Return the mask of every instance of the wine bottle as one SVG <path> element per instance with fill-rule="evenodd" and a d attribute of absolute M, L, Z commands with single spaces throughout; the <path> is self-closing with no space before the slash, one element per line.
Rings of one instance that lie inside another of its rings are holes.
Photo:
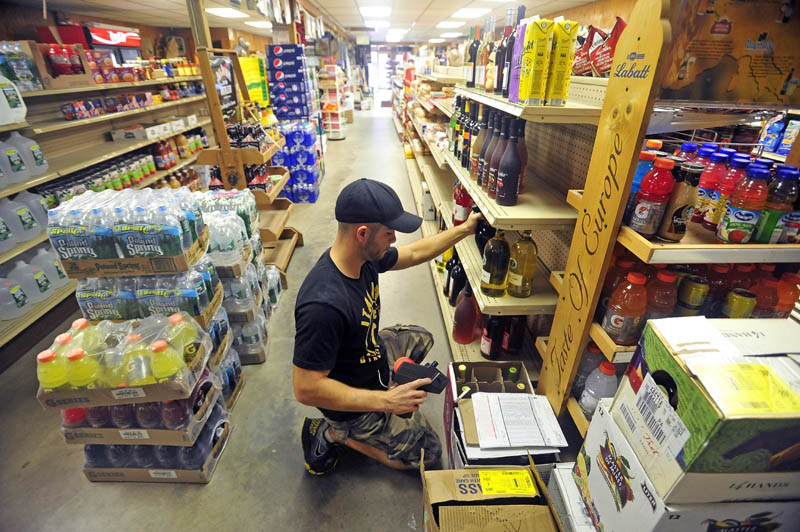
<path fill-rule="evenodd" d="M 470 46 L 474 38 L 475 34 L 475 26 L 470 27 L 469 39 L 465 42 L 464 47 L 462 78 L 463 83 L 468 86 L 471 78 L 472 70 L 473 66 L 470 62 Z"/>
<path fill-rule="evenodd" d="M 505 326 L 504 320 L 502 316 L 489 315 L 485 318 L 481 339 L 481 355 L 485 358 L 491 360 L 498 358 L 502 350 L 502 343 Z"/>
<path fill-rule="evenodd" d="M 453 112 L 450 118 L 450 127 L 448 130 L 448 148 L 449 152 L 454 153 L 454 146 L 456 135 L 456 125 L 458 116 L 457 113 L 457 109 L 459 108 L 461 100 L 461 96 L 456 96 L 456 101 Z"/>
<path fill-rule="evenodd" d="M 478 173 L 477 171 L 476 181 L 479 186 L 482 186 L 484 172 L 486 168 L 486 154 L 490 145 L 494 138 L 494 128 L 496 117 L 499 116 L 499 111 L 490 110 L 487 125 L 487 130 L 486 135 L 481 146 L 481 150 L 478 159 Z"/>
<path fill-rule="evenodd" d="M 509 263 L 508 286 L 507 288 L 509 295 L 522 298 L 529 297 L 532 292 L 532 284 L 535 273 L 538 252 L 537 247 L 531 236 L 531 231 L 526 230 L 520 239 L 511 246 Z"/>
<path fill-rule="evenodd" d="M 454 125 L 453 134 L 453 148 L 452 153 L 456 158 L 460 158 L 460 147 L 461 137 L 460 126 L 461 108 L 463 103 L 461 97 L 457 95 L 456 104 L 453 114 Z"/>
<path fill-rule="evenodd" d="M 480 315 L 477 303 L 474 297 L 470 284 L 466 283 L 461 296 L 458 300 L 454 314 L 452 336 L 457 343 L 464 344 L 470 344 L 476 339 L 476 331 Z"/>
<path fill-rule="evenodd" d="M 489 183 L 489 174 L 492 157 L 496 147 L 500 140 L 504 113 L 498 111 L 495 115 L 494 133 L 485 153 L 483 172 L 480 179 L 482 189 L 487 192 Z"/>
<path fill-rule="evenodd" d="M 519 177 L 517 194 L 521 194 L 523 191 L 526 175 L 526 171 L 528 159 L 528 155 L 527 146 L 525 142 L 525 131 L 527 122 L 523 119 L 517 119 L 518 137 L 517 146 L 521 168 Z"/>
<path fill-rule="evenodd" d="M 481 275 L 481 291 L 488 296 L 499 297 L 504 296 L 506 292 L 507 278 L 510 256 L 510 246 L 504 235 L 503 230 L 498 230 L 495 236 L 488 241 L 484 249 L 482 270 Z"/>
<path fill-rule="evenodd" d="M 482 256 L 483 256 L 485 247 L 489 240 L 496 235 L 496 230 L 487 222 L 483 219 L 479 219 L 477 229 L 476 227 L 475 240 L 476 244 Z"/>
<path fill-rule="evenodd" d="M 507 320 L 502 342 L 502 348 L 506 353 L 513 354 L 519 352 L 523 342 L 527 320 L 527 316 L 520 315 L 510 316 Z M 513 378 L 509 374 L 509 380 L 515 381 L 519 377 Z"/>
<path fill-rule="evenodd" d="M 508 206 L 512 206 L 517 204 L 518 183 L 521 170 L 521 162 L 519 159 L 519 155 L 517 143 L 517 120 L 511 119 L 509 127 L 509 138 L 503 154 L 501 158 L 497 173 L 496 192 L 496 200 L 499 205 Z"/>
<path fill-rule="evenodd" d="M 475 87 L 477 68 L 477 57 L 478 49 L 481 43 L 480 38 L 480 26 L 475 25 L 474 38 L 469 47 L 469 60 L 468 67 L 470 70 L 470 77 L 466 84 L 467 86 L 471 88 Z"/>
<path fill-rule="evenodd" d="M 452 270 L 455 265 L 459 261 L 458 256 L 456 251 L 454 251 L 453 255 L 447 262 L 444 269 L 445 271 L 443 287 L 443 295 L 448 296 L 448 292 L 451 275 Z"/>
<path fill-rule="evenodd" d="M 467 281 L 466 274 L 462 264 L 459 260 L 453 268 L 450 278 L 450 283 L 448 299 L 449 304 L 454 307 L 456 306 L 457 298 Z"/>
<path fill-rule="evenodd" d="M 515 45 L 518 38 L 522 38 L 524 41 L 524 35 L 519 37 L 521 22 L 524 17 L 526 9 L 524 5 L 519 5 L 517 13 L 517 23 L 509 38 L 506 48 L 502 86 L 502 95 L 505 99 L 509 97 L 509 89 L 510 85 L 512 60 L 513 58 Z"/>
<path fill-rule="evenodd" d="M 469 165 L 471 150 L 471 138 L 472 130 L 474 126 L 473 122 L 474 106 L 470 101 L 467 101 L 465 109 L 466 111 L 466 115 L 462 129 L 463 134 L 462 151 L 460 160 L 462 168 L 469 170 Z"/>
<path fill-rule="evenodd" d="M 490 198 L 496 198 L 497 188 L 497 177 L 499 170 L 500 162 L 505 152 L 508 142 L 509 125 L 511 122 L 512 117 L 505 115 L 502 121 L 502 126 L 499 139 L 493 151 L 489 169 L 488 180 L 487 193 Z"/>
<path fill-rule="evenodd" d="M 513 8 L 508 8 L 506 12 L 506 18 L 503 36 L 495 50 L 495 76 L 494 80 L 495 84 L 494 89 L 495 94 L 501 95 L 503 90 L 503 81 L 505 70 L 505 61 L 506 51 L 512 30 L 513 12 Z"/>

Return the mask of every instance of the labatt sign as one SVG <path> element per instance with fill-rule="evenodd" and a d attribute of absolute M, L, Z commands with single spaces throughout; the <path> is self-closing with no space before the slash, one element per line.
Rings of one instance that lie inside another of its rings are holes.
<path fill-rule="evenodd" d="M 640 60 L 644 59 L 645 55 L 632 52 L 626 57 L 631 63 L 623 62 L 618 65 L 614 72 L 613 77 L 620 78 L 634 78 L 645 79 L 649 76 L 650 70 L 650 65 L 639 66 L 636 62 L 637 59 Z"/>

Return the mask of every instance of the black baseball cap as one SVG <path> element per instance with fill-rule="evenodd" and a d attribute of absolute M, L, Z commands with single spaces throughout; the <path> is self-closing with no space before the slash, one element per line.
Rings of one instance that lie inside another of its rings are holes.
<path fill-rule="evenodd" d="M 379 223 L 391 229 L 404 233 L 411 233 L 417 230 L 422 222 L 422 218 L 418 216 L 405 211 L 399 198 L 395 191 L 387 185 L 375 180 L 362 178 L 347 185 L 340 193 L 336 201 L 335 210 L 335 217 L 337 221 L 344 223 Z"/>

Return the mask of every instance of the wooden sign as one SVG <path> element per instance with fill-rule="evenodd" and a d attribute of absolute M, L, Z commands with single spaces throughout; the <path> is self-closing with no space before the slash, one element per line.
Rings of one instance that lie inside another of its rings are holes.
<path fill-rule="evenodd" d="M 566 402 L 585 343 L 621 221 L 642 143 L 654 102 L 660 88 L 661 73 L 671 41 L 669 0 L 639 0 L 632 11 L 630 22 L 617 45 L 605 99 L 599 122 L 582 201 L 572 239 L 567 265 L 539 382 L 537 393 L 547 395 L 555 412 L 560 414 Z"/>

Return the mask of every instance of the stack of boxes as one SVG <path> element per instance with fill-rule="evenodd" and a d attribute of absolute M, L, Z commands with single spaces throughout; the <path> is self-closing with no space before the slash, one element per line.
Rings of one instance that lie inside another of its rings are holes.
<path fill-rule="evenodd" d="M 758 345 L 746 347 L 740 339 L 754 337 L 754 320 L 707 320 L 693 317 L 650 320 L 613 401 L 603 400 L 595 413 L 572 473 L 595 528 L 604 531 L 746 531 L 795 530 L 800 522 L 800 398 L 795 390 L 800 377 L 797 363 L 785 356 L 759 356 L 791 351 L 791 347 L 776 345 L 764 338 L 782 338 L 780 333 L 761 335 Z M 784 331 L 786 338 L 797 338 L 797 325 L 789 320 L 756 320 L 795 328 L 795 332 Z M 725 321 L 726 337 L 715 328 L 713 321 Z M 741 331 L 730 331 L 737 326 L 742 321 Z"/>
<path fill-rule="evenodd" d="M 267 63 L 270 101 L 272 105 L 274 114 L 279 121 L 288 120 L 308 120 L 313 112 L 311 89 L 312 85 L 306 65 L 305 53 L 302 45 L 281 44 L 267 46 Z"/>
<path fill-rule="evenodd" d="M 259 57 L 240 57 L 239 61 L 248 90 L 250 101 L 256 102 L 262 107 L 267 107 L 270 103 L 266 80 L 266 72 L 263 58 Z"/>
<path fill-rule="evenodd" d="M 281 192 L 281 196 L 289 199 L 294 202 L 302 202 L 315 203 L 318 197 L 320 183 L 323 176 L 321 166 L 322 156 L 314 122 L 299 121 L 281 124 L 279 128 L 285 140 L 285 146 L 273 156 L 271 164 L 275 166 L 286 167 L 290 173 L 290 178 Z"/>
<path fill-rule="evenodd" d="M 345 135 L 346 119 L 343 105 L 344 91 L 344 79 L 337 75 L 337 65 L 333 62 L 333 58 L 326 58 L 325 63 L 322 68 L 326 77 L 320 79 L 320 88 L 323 92 L 321 104 L 321 108 L 323 117 L 323 126 L 331 140 L 341 140 L 347 137 Z"/>

